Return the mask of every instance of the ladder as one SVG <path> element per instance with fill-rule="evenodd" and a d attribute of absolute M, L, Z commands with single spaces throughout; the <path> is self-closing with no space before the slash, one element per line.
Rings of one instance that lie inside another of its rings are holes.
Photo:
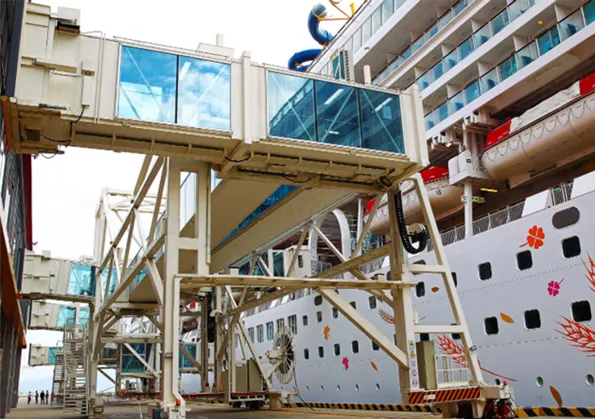
<path fill-rule="evenodd" d="M 56 353 L 56 362 L 54 368 L 51 396 L 53 396 L 52 405 L 55 401 L 57 404 L 62 403 L 64 387 L 63 385 L 64 381 L 64 370 L 63 353 L 59 352 L 61 353 Z"/>
<path fill-rule="evenodd" d="M 63 417 L 83 417 L 88 415 L 88 398 L 87 389 L 85 345 L 84 337 L 81 330 L 75 328 L 70 330 L 65 330 L 65 334 L 63 346 L 64 372 L 64 386 Z"/>

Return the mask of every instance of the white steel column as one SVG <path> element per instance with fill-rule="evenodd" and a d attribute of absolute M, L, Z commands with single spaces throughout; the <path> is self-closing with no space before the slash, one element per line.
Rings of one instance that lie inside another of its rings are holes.
<path fill-rule="evenodd" d="M 179 308 L 180 301 L 179 294 L 179 282 L 176 278 L 179 268 L 180 208 L 180 186 L 181 168 L 180 161 L 169 157 L 166 164 L 167 170 L 167 221 L 165 243 L 165 256 L 164 300 L 161 312 L 161 317 L 163 324 L 163 336 L 161 382 L 162 401 L 166 408 L 173 408 L 178 402 L 183 411 L 185 403 L 178 391 L 179 381 Z"/>
<path fill-rule="evenodd" d="M 402 401 L 408 400 L 408 395 L 411 390 L 419 389 L 419 383 L 418 374 L 412 375 L 411 362 L 415 360 L 415 338 L 411 286 L 416 285 L 410 281 L 407 265 L 407 257 L 403 248 L 397 222 L 397 213 L 394 193 L 387 193 L 391 246 L 389 256 L 391 272 L 391 281 L 401 281 L 403 287 L 392 291 L 392 306 L 394 311 L 395 323 L 396 344 L 399 349 L 406 354 L 408 368 L 398 364 L 399 381 Z"/>

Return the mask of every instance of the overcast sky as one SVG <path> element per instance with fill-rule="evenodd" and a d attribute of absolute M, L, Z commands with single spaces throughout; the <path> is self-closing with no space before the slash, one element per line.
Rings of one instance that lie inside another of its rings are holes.
<path fill-rule="evenodd" d="M 307 25 L 308 13 L 315 2 L 310 0 L 254 0 L 250 1 L 228 0 L 170 0 L 161 2 L 141 0 L 46 0 L 38 2 L 50 5 L 55 13 L 60 6 L 80 9 L 82 32 L 101 30 L 109 37 L 116 36 L 186 48 L 195 49 L 200 42 L 215 43 L 217 33 L 224 34 L 224 45 L 235 49 L 237 57 L 245 50 L 252 52 L 252 61 L 285 66 L 290 56 L 300 50 L 319 47 L 309 35 Z M 68 148 L 65 155 L 47 159 L 39 157 L 33 161 L 33 238 L 35 251 L 50 250 L 53 256 L 77 260 L 81 255 L 92 255 L 95 209 L 101 188 L 132 189 L 142 160 L 141 156 Z M 51 389 L 52 367 L 27 368 L 28 353 L 24 352 L 20 391 Z M 27 342 L 53 346 L 62 337 L 58 332 L 29 332 Z M 342 23 L 324 22 L 323 27 L 335 34 Z M 98 389 L 109 387 L 108 381 L 99 379 Z M 344 0 L 344 8 L 348 9 L 349 2 Z M 363 0 L 356 0 L 357 7 Z"/>

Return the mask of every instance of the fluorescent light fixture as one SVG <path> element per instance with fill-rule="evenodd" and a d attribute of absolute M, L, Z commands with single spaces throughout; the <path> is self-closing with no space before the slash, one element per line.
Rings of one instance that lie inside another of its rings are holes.
<path fill-rule="evenodd" d="M 327 132 L 329 133 L 327 134 L 332 135 L 339 135 L 339 132 L 337 131 L 331 130 Z"/>
<path fill-rule="evenodd" d="M 375 112 L 377 112 L 382 108 L 393 100 L 393 98 L 387 98 L 379 105 L 375 108 Z"/>
<path fill-rule="evenodd" d="M 341 95 L 344 90 L 343 88 L 340 88 L 324 102 L 324 105 L 329 105 L 340 95 Z"/>
<path fill-rule="evenodd" d="M 496 189 L 485 188 L 481 188 L 480 190 L 485 192 L 496 193 L 499 191 Z"/>
<path fill-rule="evenodd" d="M 190 61 L 186 61 L 180 71 L 179 80 L 179 82 L 183 81 L 189 69 L 190 69 L 191 63 Z"/>

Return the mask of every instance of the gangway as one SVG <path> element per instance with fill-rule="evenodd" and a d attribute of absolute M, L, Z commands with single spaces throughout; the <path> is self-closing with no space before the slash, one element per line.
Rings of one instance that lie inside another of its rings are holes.
<path fill-rule="evenodd" d="M 233 404 L 238 374 L 234 345 L 237 335 L 248 346 L 264 382 L 262 390 L 276 407 L 279 395 L 250 343 L 241 315 L 247 308 L 305 288 L 313 288 L 397 363 L 403 403 L 426 403 L 430 399 L 444 407 L 441 411 L 456 414 L 457 408 L 473 407 L 473 417 L 480 417 L 486 401 L 501 397 L 501 388 L 485 384 L 424 186 L 418 172 L 429 164 L 421 102 L 416 85 L 402 93 L 313 74 L 303 74 L 252 62 L 248 51 L 234 59 L 234 51 L 223 46 L 200 44 L 198 52 L 118 38 L 113 39 L 80 32 L 80 11 L 61 8 L 53 15 L 49 7 L 28 3 L 24 21 L 15 96 L 1 98 L 10 148 L 20 153 L 60 155 L 72 147 L 144 154 L 145 158 L 119 229 L 109 232 L 98 218 L 94 263 L 98 270 L 92 317 L 85 332 L 89 342 L 80 346 L 89 376 L 85 386 L 89 401 L 76 407 L 91 413 L 101 411 L 101 399 L 96 390 L 97 365 L 106 339 L 103 334 L 119 320 L 111 308 L 116 305 L 133 309 L 141 303 L 119 300 L 143 274 L 159 308 L 147 317 L 161 333 L 162 355 L 160 375 L 161 403 L 169 418 L 185 417 L 186 403 L 179 389 L 180 307 L 190 300 L 200 305 L 201 331 L 200 359 L 202 394 L 224 394 L 224 400 Z M 292 267 L 304 241 L 306 224 L 360 193 L 388 195 L 390 243 L 367 253 L 360 248 L 370 224 L 364 225 L 352 256 L 339 256 L 340 264 L 309 278 L 292 276 L 293 268 L 282 276 L 242 275 L 233 266 L 289 232 L 302 233 Z M 420 386 L 414 337 L 419 334 L 460 333 L 471 377 L 464 388 L 435 391 Z M 433 273 L 443 277 L 456 325 L 416 325 L 413 314 L 411 288 L 416 286 L 413 273 Z M 400 183 L 411 178 L 421 206 L 426 233 L 417 234 L 423 244 L 428 237 L 433 245 L 439 265 L 409 265 L 405 256 L 412 246 L 400 205 Z M 361 289 L 374 294 L 394 308 L 396 342 L 385 336 L 335 290 L 344 288 Z M 388 253 L 391 266 L 391 280 L 370 280 L 359 267 Z M 152 186 L 158 183 L 154 209 L 148 229 L 141 224 L 142 206 Z M 181 181 L 188 172 L 197 178 L 192 193 L 182 198 Z M 189 215 L 185 202 L 194 204 L 194 220 L 187 228 Z M 215 342 L 213 362 L 208 358 L 208 342 Z M 212 175 L 223 180 L 211 194 Z M 134 258 L 130 243 L 138 241 L 139 253 Z M 357 279 L 333 279 L 349 271 Z M 282 351 L 275 351 L 276 362 L 283 362 Z M 214 382 L 208 383 L 210 370 L 214 371 Z M 243 301 L 249 289 L 253 299 Z"/>

